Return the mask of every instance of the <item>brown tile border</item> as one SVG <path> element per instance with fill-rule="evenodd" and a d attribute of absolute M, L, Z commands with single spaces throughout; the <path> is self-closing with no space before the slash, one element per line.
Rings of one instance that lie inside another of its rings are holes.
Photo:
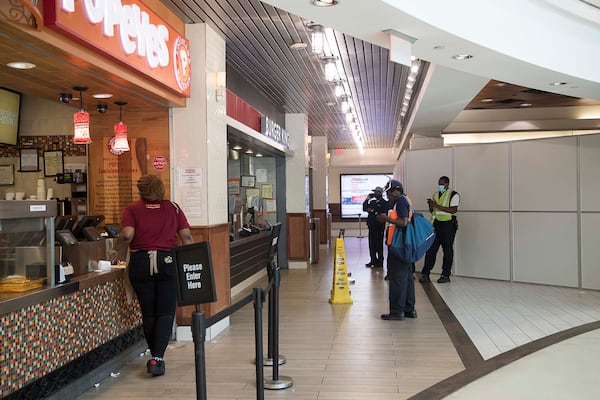
<path fill-rule="evenodd" d="M 547 347 L 565 340 L 600 328 L 600 321 L 589 323 L 556 333 L 531 342 L 486 360 L 483 359 L 453 313 L 444 301 L 433 284 L 422 284 L 423 288 L 444 326 L 462 361 L 465 366 L 465 370 L 445 379 L 409 398 L 409 400 L 431 400 L 442 399 L 447 396 L 470 383 L 490 373 L 515 361 Z"/>

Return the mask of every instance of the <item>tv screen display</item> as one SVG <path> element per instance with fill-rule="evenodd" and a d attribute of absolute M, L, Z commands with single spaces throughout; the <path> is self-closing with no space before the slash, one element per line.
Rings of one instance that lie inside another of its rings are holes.
<path fill-rule="evenodd" d="M 363 201 L 367 198 L 368 194 L 372 192 L 375 187 L 379 186 L 383 188 L 392 177 L 392 173 L 383 174 L 340 174 L 340 191 L 341 213 L 341 218 L 359 218 L 367 218 L 367 213 L 362 210 Z"/>
<path fill-rule="evenodd" d="M 0 143 L 10 145 L 17 145 L 20 112 L 20 108 L 21 94 L 4 88 L 0 88 Z"/>

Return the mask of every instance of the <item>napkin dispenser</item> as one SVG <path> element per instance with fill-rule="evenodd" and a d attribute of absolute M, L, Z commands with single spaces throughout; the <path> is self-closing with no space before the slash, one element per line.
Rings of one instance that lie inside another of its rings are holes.
<path fill-rule="evenodd" d="M 56 284 L 66 283 L 71 279 L 74 273 L 74 269 L 71 263 L 64 264 L 60 263 L 60 264 L 55 265 L 55 280 Z"/>

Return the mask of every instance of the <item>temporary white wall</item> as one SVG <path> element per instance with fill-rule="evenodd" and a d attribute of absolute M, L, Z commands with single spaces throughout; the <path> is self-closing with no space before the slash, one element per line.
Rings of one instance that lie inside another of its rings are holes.
<path fill-rule="evenodd" d="M 453 271 L 456 275 L 594 289 L 600 289 L 600 248 L 595 230 L 600 221 L 600 135 L 585 136 L 493 144 L 469 145 L 437 149 L 410 151 L 400 159 L 399 171 L 407 193 L 413 200 L 416 209 L 427 213 L 425 200 L 435 190 L 439 176 L 446 175 L 451 179 L 451 186 L 461 194 L 461 204 L 458 215 L 459 227 L 455 243 L 455 257 Z M 441 249 L 433 272 L 440 272 L 442 255 Z M 422 260 L 416 267 L 422 267 Z"/>

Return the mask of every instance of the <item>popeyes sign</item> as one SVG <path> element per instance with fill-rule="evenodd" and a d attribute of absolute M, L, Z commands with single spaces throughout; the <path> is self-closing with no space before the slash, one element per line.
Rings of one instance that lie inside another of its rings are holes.
<path fill-rule="evenodd" d="M 170 26 L 154 12 L 139 0 L 45 0 L 44 5 L 44 17 L 45 25 L 71 37 L 110 56 L 142 73 L 179 94 L 190 97 L 191 66 L 188 40 Z"/>

